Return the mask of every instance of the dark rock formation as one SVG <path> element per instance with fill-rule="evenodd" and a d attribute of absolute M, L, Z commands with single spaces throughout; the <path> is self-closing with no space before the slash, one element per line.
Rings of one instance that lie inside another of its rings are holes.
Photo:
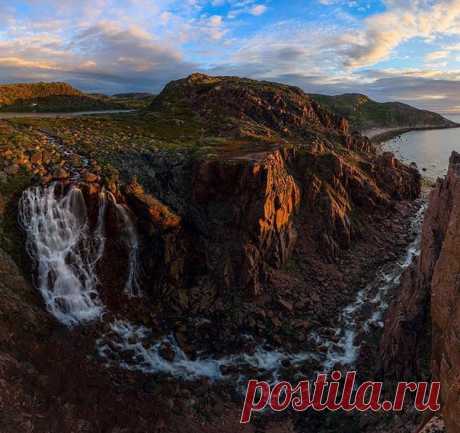
<path fill-rule="evenodd" d="M 416 169 L 403 165 L 390 154 L 378 156 L 367 139 L 358 134 L 350 134 L 347 121 L 323 109 L 297 88 L 234 78 L 217 78 L 195 75 L 169 85 L 152 106 L 153 111 L 142 118 L 133 117 L 128 121 L 141 124 L 153 137 L 149 147 L 131 143 L 112 149 L 104 137 L 97 136 L 89 156 L 76 140 L 71 147 L 55 130 L 50 134 L 41 131 L 32 139 L 37 145 L 6 146 L 1 148 L 1 169 L 9 189 L 19 192 L 34 181 L 59 181 L 64 188 L 77 181 L 85 196 L 91 228 L 96 224 L 103 189 L 110 191 L 105 224 L 107 239 L 105 253 L 98 265 L 99 290 L 109 316 L 123 316 L 154 329 L 173 333 L 182 349 L 192 357 L 201 354 L 219 355 L 254 350 L 257 339 L 286 351 L 315 349 L 307 337 L 311 330 L 336 325 L 340 307 L 347 304 L 375 272 L 375 263 L 390 263 L 409 240 L 403 220 L 415 210 L 409 203 L 420 194 L 420 177 Z M 208 418 L 207 431 L 235 431 L 240 407 L 223 387 L 199 382 L 186 384 L 156 377 L 151 381 L 136 373 L 101 368 L 100 360 L 93 360 L 94 340 L 108 323 L 100 322 L 82 332 L 60 330 L 54 338 L 37 345 L 38 352 L 24 355 L 37 363 L 37 371 L 47 372 L 34 397 L 47 396 L 45 416 L 39 413 L 41 431 L 203 431 L 203 419 Z M 119 205 L 129 214 L 139 233 L 143 298 L 129 300 L 123 295 L 129 253 Z M 192 131 L 191 124 L 201 126 L 202 137 L 164 149 L 157 143 L 165 143 L 161 126 Z M 239 427 L 247 431 L 295 431 L 292 422 L 266 419 L 263 426 Z M 10 186 L 11 177 L 7 172 L 22 172 L 24 181 Z M 319 366 L 308 363 L 302 373 L 312 372 Z M 244 332 L 253 335 L 254 342 L 243 341 Z M 161 355 L 166 359 L 172 356 L 164 346 Z M 117 142 L 127 129 L 121 130 L 114 137 Z M 181 386 L 187 391 L 178 403 Z M 67 373 L 77 365 L 76 374 Z M 7 204 L 15 200 L 9 194 Z"/>
<path fill-rule="evenodd" d="M 436 224 L 430 227 L 437 242 L 433 245 L 439 252 L 434 268 L 431 286 L 431 311 L 433 330 L 432 366 L 434 378 L 440 380 L 442 384 L 442 394 L 443 416 L 449 433 L 456 433 L 460 432 L 460 314 L 460 283 L 459 279 L 460 269 L 460 154 L 453 153 L 447 178 L 438 184 L 432 196 L 432 212 L 437 213 Z"/>
<path fill-rule="evenodd" d="M 385 373 L 398 379 L 418 378 L 427 377 L 426 367 L 422 364 L 431 358 L 433 379 L 442 381 L 442 397 L 443 415 L 449 433 L 456 433 L 460 431 L 459 415 L 460 411 L 460 339 L 458 335 L 460 327 L 460 284 L 458 278 L 460 270 L 460 154 L 453 152 L 450 161 L 448 174 L 444 180 L 439 180 L 431 194 L 423 226 L 420 257 L 403 275 L 399 295 L 387 317 L 381 347 L 381 354 Z"/>
<path fill-rule="evenodd" d="M 310 248 L 321 260 L 332 262 L 373 224 L 373 216 L 389 209 L 400 199 L 415 199 L 420 193 L 420 177 L 416 169 L 403 165 L 389 153 L 378 157 L 367 139 L 358 134 L 350 134 L 347 121 L 323 109 L 299 89 L 277 84 L 230 77 L 210 77 L 195 73 L 188 78 L 170 83 L 152 104 L 152 108 L 159 116 L 191 113 L 210 134 L 216 133 L 223 139 L 217 155 L 193 157 L 185 152 L 179 155 L 163 154 L 122 154 L 115 163 L 127 181 L 136 173 L 139 181 L 125 189 L 126 200 L 138 216 L 145 235 L 144 267 L 150 282 L 151 291 L 173 308 L 196 310 L 193 292 L 208 286 L 209 294 L 199 297 L 200 310 L 210 310 L 230 296 L 253 298 L 266 293 L 271 272 L 286 264 L 296 244 L 297 232 L 301 230 L 311 244 Z"/>

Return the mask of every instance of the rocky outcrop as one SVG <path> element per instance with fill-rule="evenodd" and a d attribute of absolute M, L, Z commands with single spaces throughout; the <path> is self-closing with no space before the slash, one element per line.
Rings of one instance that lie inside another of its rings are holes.
<path fill-rule="evenodd" d="M 244 138 L 254 140 L 266 140 L 272 142 L 277 139 L 289 141 L 311 139 L 314 132 L 328 133 L 344 146 L 352 150 L 371 151 L 373 148 L 369 140 L 359 134 L 350 134 L 349 125 L 347 120 L 326 110 L 299 88 L 280 84 L 234 77 L 213 77 L 202 74 L 193 74 L 187 78 L 169 83 L 151 105 L 151 111 L 174 114 L 186 111 L 200 116 L 208 128 L 220 136 Z"/>
<path fill-rule="evenodd" d="M 458 415 L 460 411 L 460 340 L 459 336 L 460 322 L 460 284 L 458 280 L 460 267 L 460 155 L 454 152 L 451 157 L 447 177 L 443 180 L 439 180 L 430 195 L 429 204 L 423 225 L 420 255 L 416 262 L 404 273 L 398 297 L 386 318 L 385 331 L 382 341 L 381 352 L 385 374 L 401 379 L 428 377 L 423 370 L 423 363 L 431 358 L 433 380 L 440 380 L 442 384 L 442 397 L 443 415 L 448 432 L 456 433 L 460 431 Z"/>
<path fill-rule="evenodd" d="M 446 179 L 438 184 L 433 194 L 432 202 L 433 212 L 438 208 L 436 225 L 430 227 L 437 242 L 433 245 L 439 253 L 434 269 L 431 286 L 431 310 L 433 339 L 432 362 L 433 376 L 442 382 L 442 393 L 443 417 L 449 433 L 455 433 L 460 432 L 460 421 L 459 417 L 460 409 L 460 283 L 459 279 L 460 271 L 460 154 L 455 153 L 451 156 L 449 171 Z"/>
<path fill-rule="evenodd" d="M 234 297 L 252 299 L 268 293 L 269 281 L 274 272 L 285 266 L 296 247 L 299 231 L 308 245 L 308 249 L 322 261 L 333 262 L 373 225 L 373 218 L 381 212 L 385 212 L 401 199 L 411 200 L 418 196 L 420 187 L 418 171 L 400 163 L 388 155 L 377 157 L 360 154 L 342 155 L 327 146 L 331 144 L 325 141 L 321 146 L 286 145 L 273 150 L 219 158 L 177 159 L 173 162 L 144 155 L 130 163 L 136 165 L 139 178 L 138 183 L 129 185 L 124 191 L 126 201 L 137 216 L 144 238 L 144 267 L 152 293 L 168 306 L 176 309 L 208 312 L 231 305 Z"/>
<path fill-rule="evenodd" d="M 389 153 L 378 157 L 366 137 L 350 133 L 347 121 L 326 111 L 299 89 L 278 84 L 230 77 L 211 77 L 195 73 L 188 78 L 170 83 L 151 105 L 153 123 L 167 118 L 185 129 L 197 122 L 202 126 L 202 134 L 217 138 L 219 145 L 209 154 L 158 152 L 141 154 L 127 151 L 113 156 L 113 162 L 129 186 L 123 190 L 126 201 L 137 216 L 144 236 L 144 267 L 151 293 L 175 310 L 210 311 L 230 305 L 237 298 L 253 299 L 267 294 L 271 276 L 287 263 L 295 248 L 299 232 L 308 244 L 308 249 L 322 261 L 332 263 L 373 225 L 374 216 L 390 209 L 400 200 L 412 200 L 420 194 L 420 176 L 415 168 L 403 165 Z M 138 175 L 137 183 L 130 183 L 134 172 Z"/>
<path fill-rule="evenodd" d="M 204 162 L 198 166 L 193 176 L 192 187 L 193 202 L 206 219 L 207 243 L 210 264 L 215 274 L 223 277 L 221 282 L 225 288 L 241 288 L 251 295 L 261 295 L 267 276 L 267 266 L 279 268 L 286 262 L 295 244 L 296 234 L 293 219 L 300 202 L 300 189 L 287 167 L 287 153 L 281 151 L 265 154 L 260 160 L 238 159 L 231 161 L 212 160 Z"/>
<path fill-rule="evenodd" d="M 150 194 L 146 194 L 142 186 L 135 182 L 131 182 L 125 189 L 125 195 L 134 212 L 142 219 L 151 223 L 152 227 L 164 231 L 176 229 L 181 226 L 181 218 L 175 214 L 164 204 Z"/>

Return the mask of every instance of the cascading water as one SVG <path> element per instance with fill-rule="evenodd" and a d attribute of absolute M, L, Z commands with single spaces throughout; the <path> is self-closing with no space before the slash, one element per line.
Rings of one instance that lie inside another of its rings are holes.
<path fill-rule="evenodd" d="M 404 255 L 393 265 L 380 271 L 375 281 L 359 291 L 354 302 L 345 307 L 340 316 L 340 326 L 334 330 L 334 334 L 338 341 L 325 340 L 321 341 L 322 347 L 327 349 L 327 355 L 323 365 L 325 370 L 330 371 L 338 364 L 346 366 L 354 366 L 359 354 L 360 347 L 355 342 L 360 326 L 367 334 L 372 326 L 383 327 L 383 316 L 388 307 L 388 293 L 398 285 L 402 274 L 406 268 L 410 266 L 413 260 L 420 252 L 421 228 L 426 204 L 422 204 L 411 223 L 411 231 L 416 232 L 417 236 L 409 245 Z M 363 321 L 358 319 L 366 305 L 373 305 L 373 313 Z"/>
<path fill-rule="evenodd" d="M 94 230 L 90 229 L 84 196 L 78 186 L 65 187 L 56 183 L 46 187 L 32 187 L 24 192 L 19 205 L 20 221 L 27 235 L 27 250 L 37 263 L 38 287 L 44 298 L 47 308 L 58 320 L 69 326 L 99 318 L 104 309 L 97 290 L 96 264 L 103 257 L 105 246 L 105 228 L 104 224 L 108 202 L 114 206 L 121 223 L 122 234 L 129 252 L 128 273 L 125 290 L 128 295 L 137 296 L 141 294 L 138 278 L 139 266 L 139 239 L 128 209 L 117 201 L 111 193 L 100 192 L 97 224 Z M 382 270 L 376 282 L 358 292 L 356 300 L 343 310 L 339 318 L 340 326 L 333 331 L 334 339 L 322 337 L 313 332 L 309 337 L 320 350 L 290 354 L 257 346 L 255 353 L 232 355 L 218 359 L 207 357 L 190 360 L 170 334 L 159 341 L 152 342 L 152 333 L 147 328 L 124 321 L 118 320 L 109 325 L 110 330 L 97 343 L 100 356 L 113 361 L 118 359 L 123 367 L 150 373 L 164 373 L 190 380 L 202 377 L 218 380 L 224 379 L 226 369 L 238 366 L 240 371 L 255 369 L 274 382 L 279 376 L 284 364 L 299 366 L 308 361 L 314 361 L 325 370 L 330 370 L 337 364 L 353 366 L 359 353 L 359 346 L 355 342 L 360 324 L 367 333 L 371 325 L 381 326 L 383 314 L 388 305 L 387 293 L 398 284 L 401 274 L 410 264 L 418 252 L 420 237 L 418 236 L 409 246 L 404 257 L 393 266 Z M 160 355 L 163 344 L 168 344 L 174 358 L 168 361 Z M 424 209 L 422 206 L 413 223 L 413 229 L 419 232 Z M 374 306 L 372 314 L 364 321 L 362 311 L 366 303 Z M 130 362 L 125 353 L 133 354 Z M 244 380 L 244 373 L 240 373 L 240 380 Z"/>
<path fill-rule="evenodd" d="M 102 191 L 99 195 L 99 206 L 97 222 L 94 231 L 90 229 L 84 196 L 78 187 L 72 185 L 67 189 L 58 182 L 46 187 L 32 187 L 24 192 L 19 205 L 19 219 L 27 237 L 27 250 L 37 265 L 37 285 L 44 299 L 48 311 L 63 323 L 69 326 L 99 318 L 104 309 L 97 290 L 98 283 L 96 265 L 103 256 L 105 248 L 105 222 L 108 200 L 113 204 L 121 221 L 122 234 L 129 252 L 128 263 L 128 274 L 125 286 L 126 293 L 131 296 L 137 296 L 141 294 L 138 278 L 139 266 L 139 242 L 136 230 L 128 211 L 123 205 L 117 203 L 115 197 L 109 192 Z"/>
<path fill-rule="evenodd" d="M 219 358 L 213 358 L 208 356 L 198 357 L 192 360 L 182 350 L 173 335 L 166 335 L 162 339 L 155 341 L 152 336 L 152 332 L 148 328 L 125 321 L 119 320 L 111 323 L 109 332 L 97 341 L 97 349 L 101 357 L 107 359 L 109 364 L 115 363 L 128 370 L 136 370 L 145 373 L 159 373 L 168 374 L 186 380 L 194 380 L 204 377 L 214 381 L 225 379 L 228 375 L 237 373 L 239 377 L 239 383 L 244 384 L 246 378 L 245 373 L 248 369 L 252 371 L 257 370 L 273 383 L 279 379 L 279 373 L 283 367 L 283 363 L 287 362 L 291 365 L 297 366 L 309 359 L 318 359 L 315 355 L 309 353 L 289 354 L 263 347 L 258 345 L 252 353 L 244 353 L 231 355 Z M 169 346 L 171 359 L 167 360 L 161 355 L 163 345 Z M 225 369 L 230 367 L 231 373 L 225 373 Z M 247 340 L 252 340 L 252 336 L 246 335 Z"/>
<path fill-rule="evenodd" d="M 194 380 L 201 377 L 205 377 L 215 381 L 229 378 L 224 372 L 230 367 L 238 372 L 240 385 L 247 379 L 244 372 L 257 370 L 260 375 L 272 382 L 278 380 L 285 365 L 296 367 L 301 366 L 307 362 L 313 362 L 324 371 L 330 371 L 338 364 L 350 367 L 354 366 L 359 354 L 360 347 L 355 341 L 361 326 L 364 332 L 368 332 L 371 325 L 381 326 L 384 313 L 388 306 L 387 294 L 398 284 L 402 274 L 419 252 L 421 224 L 425 207 L 424 204 L 413 219 L 411 229 L 418 234 L 405 253 L 396 263 L 381 270 L 376 281 L 358 292 L 356 299 L 341 312 L 337 329 L 330 330 L 334 338 L 324 337 L 313 331 L 307 338 L 314 343 L 316 350 L 297 353 L 287 353 L 258 346 L 254 353 L 233 355 L 221 358 L 204 357 L 191 360 L 182 350 L 172 335 L 168 335 L 159 341 L 152 341 L 152 332 L 146 328 L 124 321 L 118 321 L 111 324 L 110 331 L 99 339 L 97 346 L 100 355 L 111 363 L 117 363 L 127 369 L 141 371 L 145 373 L 164 373 L 187 380 Z M 172 352 L 171 360 L 166 360 L 161 354 L 162 344 L 167 344 Z M 373 311 L 366 319 L 363 310 L 367 304 L 374 306 Z"/>
<path fill-rule="evenodd" d="M 27 236 L 27 250 L 37 265 L 37 284 L 46 304 L 47 309 L 60 321 L 69 326 L 96 319 L 101 316 L 104 308 L 98 294 L 95 267 L 103 255 L 105 242 L 104 231 L 104 223 L 106 204 L 105 195 L 101 193 L 101 198 L 97 226 L 93 232 L 89 229 L 87 210 L 83 194 L 77 187 L 71 186 L 66 192 L 58 182 L 46 187 L 32 187 L 24 192 L 19 205 L 19 218 Z"/>
<path fill-rule="evenodd" d="M 134 225 L 131 217 L 126 207 L 121 204 L 117 203 L 115 197 L 109 192 L 109 197 L 117 212 L 117 216 L 121 219 L 122 225 L 122 231 L 124 236 L 124 240 L 129 253 L 128 260 L 128 275 L 125 286 L 125 291 L 128 296 L 133 297 L 139 296 L 142 294 L 138 277 L 140 269 L 139 262 L 140 242 Z"/>

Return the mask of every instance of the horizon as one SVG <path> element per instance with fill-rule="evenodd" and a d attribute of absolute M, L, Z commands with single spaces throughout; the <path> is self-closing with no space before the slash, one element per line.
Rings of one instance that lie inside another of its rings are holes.
<path fill-rule="evenodd" d="M 161 93 L 164 88 L 164 86 L 158 91 L 160 92 L 153 93 L 146 90 L 140 90 L 132 92 L 122 92 L 108 93 L 106 94 L 102 92 L 85 92 L 77 87 L 72 85 L 72 87 L 86 94 L 90 95 L 95 94 L 93 95 L 99 94 L 110 97 L 120 94 L 138 93 L 140 94 L 145 93 L 150 95 L 155 96 Z M 47 84 L 59 83 L 71 85 L 69 82 L 61 81 L 31 81 L 27 82 L 22 82 L 0 83 L 0 87 L 10 85 L 12 86 L 17 85 L 38 84 L 42 83 Z M 376 102 L 380 102 L 397 103 L 402 102 L 397 100 L 379 101 L 376 99 L 371 98 L 367 95 L 358 93 L 345 93 L 339 94 L 335 93 L 327 94 L 329 96 L 334 96 L 357 95 L 364 96 Z M 455 117 L 460 116 L 460 111 L 445 112 L 439 111 L 435 113 L 437 113 L 447 118 L 451 116 Z M 236 78 L 246 79 L 249 77 L 244 77 L 236 76 Z M 188 76 L 180 77 L 179 76 L 178 80 L 187 78 Z M 273 84 L 285 84 L 287 83 L 275 82 Z M 420 109 L 436 112 L 435 111 L 425 108 Z M 305 93 L 308 95 L 314 95 L 314 93 Z M 451 119 L 456 121 L 459 119 Z M 193 74 L 198 72 L 192 72 Z M 166 86 L 169 82 L 164 85 Z"/>
<path fill-rule="evenodd" d="M 449 115 L 460 114 L 460 0 L 387 0 L 379 1 L 329 0 L 293 1 L 287 6 L 279 0 L 157 0 L 83 0 L 77 4 L 68 0 L 20 0 L 13 4 L 0 0 L 0 82 L 6 84 L 22 82 L 64 81 L 85 92 L 110 94 L 132 92 L 158 93 L 168 82 L 199 72 L 211 75 L 229 75 L 283 83 L 299 87 L 307 93 L 338 95 L 345 93 L 359 93 L 379 102 L 399 101 L 416 107 Z"/>

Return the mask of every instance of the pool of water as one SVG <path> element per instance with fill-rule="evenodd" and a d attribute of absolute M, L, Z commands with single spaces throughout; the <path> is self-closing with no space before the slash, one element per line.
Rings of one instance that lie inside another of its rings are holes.
<path fill-rule="evenodd" d="M 420 171 L 423 175 L 432 179 L 446 175 L 450 155 L 453 150 L 460 152 L 460 128 L 447 129 L 416 131 L 409 132 L 383 143 L 383 150 L 387 150 L 392 152 L 401 160 L 408 163 L 415 162 Z M 460 115 L 445 116 L 452 120 L 460 123 Z"/>

